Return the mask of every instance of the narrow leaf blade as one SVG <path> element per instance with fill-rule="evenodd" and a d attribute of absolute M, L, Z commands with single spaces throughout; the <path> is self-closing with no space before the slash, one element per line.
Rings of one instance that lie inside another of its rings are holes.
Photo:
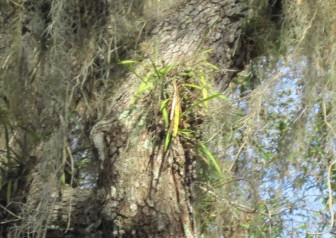
<path fill-rule="evenodd" d="M 167 151 L 169 147 L 171 140 L 171 133 L 168 131 L 165 138 L 164 147 L 164 151 Z"/>
<path fill-rule="evenodd" d="M 208 149 L 205 145 L 204 143 L 200 142 L 199 145 L 202 152 L 209 162 L 215 169 L 220 176 L 223 176 L 222 172 L 214 156 L 213 155 Z"/>

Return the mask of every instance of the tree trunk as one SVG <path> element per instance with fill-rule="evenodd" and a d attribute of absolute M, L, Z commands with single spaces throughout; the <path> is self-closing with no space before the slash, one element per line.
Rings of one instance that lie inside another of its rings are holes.
<path fill-rule="evenodd" d="M 192 184 L 189 179 L 191 175 L 187 167 L 194 158 L 189 157 L 188 145 L 178 137 L 174 138 L 168 153 L 164 151 L 164 141 L 160 133 L 164 130 L 157 126 L 151 130 L 153 121 L 151 117 L 158 117 L 154 113 L 150 115 L 145 113 L 146 108 L 150 107 L 151 101 L 143 100 L 142 105 L 129 106 L 135 94 L 136 87 L 130 86 L 130 82 L 136 82 L 131 76 L 120 87 L 119 92 L 113 98 L 115 102 L 112 106 L 111 117 L 98 123 L 91 132 L 91 137 L 97 150 L 97 156 L 101 164 L 99 183 L 100 190 L 102 190 L 104 205 L 101 212 L 105 229 L 110 229 L 112 234 L 126 234 L 126 237 L 133 235 L 137 237 L 197 237 L 197 232 L 192 205 Z M 146 42 L 146 47 L 157 50 L 158 57 L 155 61 L 168 65 L 188 60 L 201 51 L 212 47 L 214 54 L 212 62 L 223 70 L 218 76 L 217 87 L 222 88 L 232 77 L 232 73 L 239 68 L 243 58 L 238 58 L 235 52 L 240 52 L 239 42 L 241 34 L 241 27 L 245 9 L 239 1 L 189 1 L 177 7 L 173 14 L 169 15 L 152 30 L 149 38 Z M 155 52 L 144 52 L 153 56 Z"/>
<path fill-rule="evenodd" d="M 49 215 L 45 223 L 50 237 L 63 237 L 64 233 L 91 237 L 198 237 L 197 226 L 195 219 L 192 201 L 193 187 L 193 162 L 197 160 L 195 145 L 173 134 L 168 149 L 165 144 L 165 130 L 160 121 L 160 111 L 147 111 L 153 103 L 153 98 L 145 95 L 135 103 L 131 103 L 137 93 L 139 80 L 133 75 L 124 75 L 117 82 L 112 94 L 109 98 L 110 103 L 108 115 L 91 129 L 90 136 L 93 144 L 94 158 L 99 164 L 97 185 L 92 189 L 72 188 L 68 186 L 59 187 L 54 179 L 31 171 L 32 183 L 24 210 L 26 215 L 21 222 L 29 223 L 30 218 L 40 216 L 36 212 L 41 204 L 45 203 L 51 209 L 40 212 Z M 184 1 L 168 11 L 164 17 L 149 31 L 147 38 L 141 45 L 144 58 L 142 65 L 154 63 L 158 68 L 181 62 L 186 65 L 195 60 L 195 56 L 208 49 L 212 49 L 211 63 L 219 67 L 221 72 L 216 75 L 216 87 L 223 90 L 235 74 L 242 68 L 245 58 L 240 42 L 242 38 L 242 25 L 246 11 L 244 1 L 236 0 L 189 0 Z M 41 188 L 49 187 L 47 199 L 41 201 Z M 175 83 L 171 80 L 167 87 L 174 91 Z M 140 67 L 135 70 L 140 74 L 147 73 Z M 15 224 L 10 228 L 15 235 Z M 25 46 L 34 48 L 34 42 Z"/>

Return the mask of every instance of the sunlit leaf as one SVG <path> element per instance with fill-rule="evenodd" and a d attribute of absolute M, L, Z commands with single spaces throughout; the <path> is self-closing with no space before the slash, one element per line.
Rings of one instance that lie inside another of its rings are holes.
<path fill-rule="evenodd" d="M 208 67 L 216 71 L 220 71 L 220 69 L 216 66 L 208 62 L 203 62 L 203 65 Z"/>
<path fill-rule="evenodd" d="M 169 119 L 168 112 L 166 108 L 164 108 L 160 111 L 162 111 L 162 116 L 165 122 L 165 126 L 168 127 L 169 125 Z"/>
<path fill-rule="evenodd" d="M 123 65 L 127 65 L 136 63 L 140 63 L 140 62 L 132 60 L 124 60 L 122 61 L 121 61 L 117 64 Z"/>
<path fill-rule="evenodd" d="M 172 69 L 176 66 L 174 65 L 171 65 L 164 67 L 158 70 L 159 73 L 163 75 L 167 75 L 170 71 Z"/>
<path fill-rule="evenodd" d="M 183 86 L 194 88 L 202 90 L 201 89 L 203 88 L 197 85 L 191 84 L 182 84 L 182 86 Z"/>
<path fill-rule="evenodd" d="M 179 96 L 178 88 L 176 82 L 176 80 L 175 79 L 173 83 L 174 89 L 174 95 L 172 107 L 172 110 L 174 110 L 173 127 L 173 136 L 176 137 L 178 133 L 179 125 L 180 121 L 181 105 L 180 99 Z"/>
<path fill-rule="evenodd" d="M 203 70 L 200 70 L 200 81 L 203 86 L 207 86 L 208 84 L 204 75 Z"/>

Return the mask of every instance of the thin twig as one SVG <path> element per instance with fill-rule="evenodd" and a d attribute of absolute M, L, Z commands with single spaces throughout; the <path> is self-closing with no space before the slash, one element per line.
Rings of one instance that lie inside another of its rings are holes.
<path fill-rule="evenodd" d="M 9 210 L 5 207 L 0 204 L 0 208 L 1 208 L 11 215 L 21 220 L 22 218 L 23 220 L 23 218 L 15 214 Z"/>
<path fill-rule="evenodd" d="M 23 5 L 18 3 L 17 2 L 13 0 L 9 0 L 9 1 L 18 7 L 21 7 L 19 8 L 23 9 Z"/>
<path fill-rule="evenodd" d="M 240 147 L 236 155 L 232 164 L 229 169 L 229 171 L 233 172 L 232 171 L 232 170 L 235 165 L 236 164 L 239 157 L 239 156 L 247 143 L 246 139 Z"/>

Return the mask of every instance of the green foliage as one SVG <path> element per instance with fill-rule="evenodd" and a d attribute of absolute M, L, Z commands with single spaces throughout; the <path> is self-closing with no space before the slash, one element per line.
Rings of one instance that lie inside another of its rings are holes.
<path fill-rule="evenodd" d="M 164 151 L 168 151 L 174 137 L 180 137 L 185 138 L 194 143 L 198 157 L 204 160 L 209 167 L 215 171 L 219 176 L 223 176 L 221 169 L 214 156 L 207 147 L 204 142 L 198 140 L 197 131 L 198 125 L 193 124 L 196 114 L 207 116 L 209 105 L 213 100 L 218 99 L 228 101 L 228 98 L 222 94 L 213 90 L 211 84 L 210 80 L 213 74 L 219 70 L 216 66 L 205 60 L 195 63 L 191 66 L 185 66 L 181 63 L 159 66 L 151 61 L 146 61 L 124 60 L 119 62 L 120 65 L 125 65 L 129 70 L 140 82 L 136 90 L 130 105 L 134 105 L 140 101 L 148 97 L 155 98 L 151 101 L 159 101 L 159 104 L 154 104 L 152 109 L 148 110 L 153 116 L 160 112 L 161 117 L 158 121 L 162 122 L 165 133 L 163 145 L 164 145 Z M 206 56 L 212 52 L 208 50 L 201 53 L 200 55 Z M 141 76 L 136 70 L 140 68 Z"/>
<path fill-rule="evenodd" d="M 74 176 L 73 161 L 82 172 L 79 177 L 92 185 L 95 181 L 95 167 L 89 162 L 92 156 L 87 134 L 94 123 L 107 115 L 108 102 L 107 98 L 117 90 L 126 66 L 134 76 L 131 84 L 137 84 L 131 106 L 146 105 L 146 113 L 154 120 L 144 125 L 150 125 L 163 135 L 161 140 L 165 153 L 170 150 L 175 138 L 192 142 L 199 159 L 196 204 L 202 236 L 218 228 L 218 236 L 230 237 L 230 229 L 248 232 L 250 237 L 311 236 L 306 231 L 321 230 L 331 222 L 325 217 L 333 217 L 329 198 L 326 194 L 335 194 L 335 170 L 334 166 L 336 113 L 335 55 L 336 9 L 335 1 L 284 1 L 250 0 L 250 10 L 241 35 L 243 49 L 252 61 L 232 83 L 224 94 L 213 89 L 212 77 L 220 70 L 208 60 L 209 50 L 198 54 L 189 62 L 180 62 L 170 65 L 160 64 L 153 60 L 118 60 L 131 55 L 141 40 L 144 27 L 163 9 L 175 1 L 100 1 L 86 5 L 87 1 L 25 1 L 21 7 L 14 1 L 1 2 L 1 8 L 13 12 L 13 17 L 0 12 L 0 21 L 5 28 L 0 29 L 0 36 L 8 35 L 9 49 L 0 55 L 0 120 L 1 134 L 0 188 L 2 203 L 12 203 L 19 193 L 14 186 L 19 183 L 16 167 L 26 171 L 34 167 L 31 156 L 40 155 L 45 159 L 36 167 L 44 182 L 40 216 L 31 225 L 35 231 L 47 225 L 48 209 L 43 210 L 51 196 L 51 188 L 70 183 Z M 321 194 L 311 203 L 320 209 L 316 211 L 300 205 L 317 190 Z M 298 210 L 307 212 L 300 218 L 304 223 L 288 229 L 286 221 L 294 221 Z"/>
<path fill-rule="evenodd" d="M 200 154 L 199 152 L 200 157 L 204 159 L 209 165 L 214 167 L 215 170 L 221 178 L 223 175 L 223 173 L 214 156 L 204 144 L 203 142 L 199 142 L 199 148 Z"/>

